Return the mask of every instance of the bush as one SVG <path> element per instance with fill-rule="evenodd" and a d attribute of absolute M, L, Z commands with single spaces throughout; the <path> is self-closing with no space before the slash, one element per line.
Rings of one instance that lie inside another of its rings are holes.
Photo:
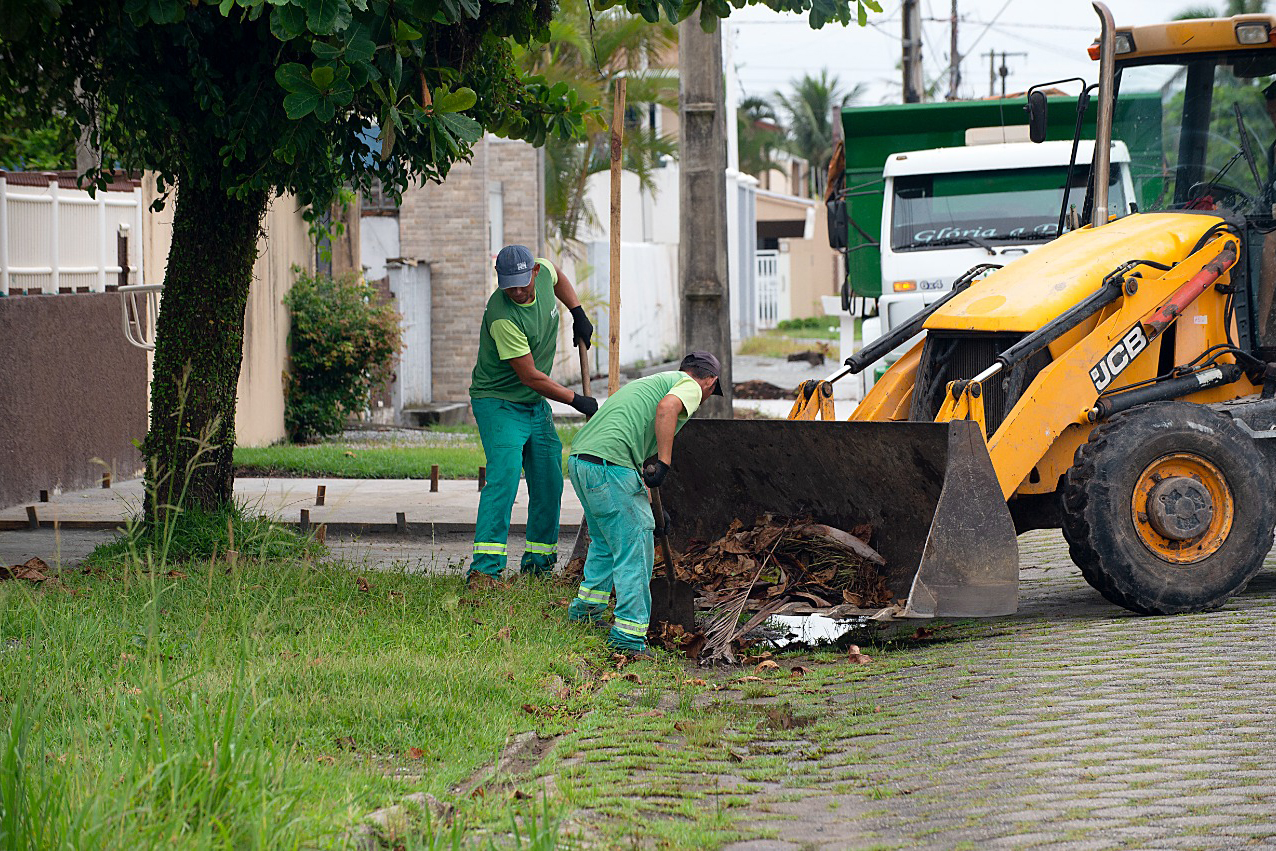
<path fill-rule="evenodd" d="M 786 331 L 793 330 L 823 330 L 836 320 L 827 316 L 821 316 L 817 317 L 812 317 L 781 320 L 776 325 L 777 329 Z"/>
<path fill-rule="evenodd" d="M 291 373 L 288 379 L 285 419 L 290 439 L 300 443 L 340 432 L 346 416 L 366 409 L 371 393 L 391 379 L 395 358 L 401 347 L 400 315 L 388 304 L 381 302 L 377 292 L 353 274 L 337 279 L 300 272 L 284 303 L 291 311 L 292 326 L 290 334 Z"/>

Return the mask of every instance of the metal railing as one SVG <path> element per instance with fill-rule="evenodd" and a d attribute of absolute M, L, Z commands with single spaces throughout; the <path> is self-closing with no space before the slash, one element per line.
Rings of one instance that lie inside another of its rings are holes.
<path fill-rule="evenodd" d="M 156 329 L 160 298 L 163 288 L 162 284 L 132 285 L 120 287 L 123 328 L 124 334 L 130 344 L 148 351 L 153 351 L 155 347 Z"/>

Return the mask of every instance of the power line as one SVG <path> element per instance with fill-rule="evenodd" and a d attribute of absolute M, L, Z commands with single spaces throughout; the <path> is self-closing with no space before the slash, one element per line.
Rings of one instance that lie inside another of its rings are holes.
<path fill-rule="evenodd" d="M 1006 0 L 1002 7 L 993 17 L 991 21 L 986 24 L 984 29 L 979 34 L 966 48 L 965 55 L 970 55 L 974 48 L 988 31 L 991 27 L 1000 17 L 1009 6 L 1012 0 Z"/>

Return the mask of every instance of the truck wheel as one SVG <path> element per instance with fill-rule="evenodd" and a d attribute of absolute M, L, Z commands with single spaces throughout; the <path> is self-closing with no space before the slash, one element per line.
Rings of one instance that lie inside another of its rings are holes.
<path fill-rule="evenodd" d="M 1182 402 L 1158 402 L 1133 408 L 1094 428 L 1088 441 L 1079 448 L 1064 483 L 1064 528 L 1073 561 L 1079 566 L 1086 580 L 1109 601 L 1142 614 L 1174 614 L 1219 608 L 1260 570 L 1273 544 L 1273 528 L 1276 523 L 1271 474 L 1255 443 L 1232 419 L 1200 405 Z"/>

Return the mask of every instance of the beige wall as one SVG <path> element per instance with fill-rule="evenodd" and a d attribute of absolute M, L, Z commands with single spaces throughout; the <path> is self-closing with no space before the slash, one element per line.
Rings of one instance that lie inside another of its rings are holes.
<path fill-rule="evenodd" d="M 820 296 L 838 294 L 840 283 L 838 276 L 838 254 L 828 245 L 827 232 L 827 211 L 823 204 L 817 202 L 813 237 L 809 239 L 783 239 L 780 244 L 787 245 L 790 258 L 790 292 L 792 317 L 799 318 L 824 315 Z"/>
<path fill-rule="evenodd" d="M 314 251 L 302 213 L 292 196 L 282 196 L 272 200 L 265 219 L 246 310 L 243 358 L 237 392 L 236 421 L 237 444 L 243 446 L 269 445 L 284 438 L 284 375 L 288 367 L 288 313 L 282 302 L 293 281 L 292 265 L 296 265 L 313 272 Z M 172 231 L 172 199 L 161 212 L 150 212 L 144 219 L 143 237 L 145 284 L 163 283 Z M 158 197 L 153 176 L 149 175 L 143 182 L 143 199 L 146 206 Z"/>

